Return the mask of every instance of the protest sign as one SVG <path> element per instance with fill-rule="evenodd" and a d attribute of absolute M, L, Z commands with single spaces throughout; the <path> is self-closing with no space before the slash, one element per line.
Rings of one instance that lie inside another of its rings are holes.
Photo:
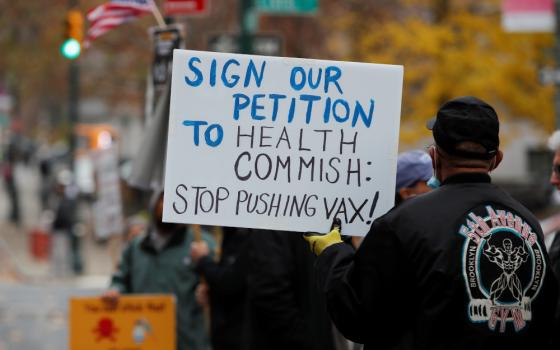
<path fill-rule="evenodd" d="M 123 350 L 127 349 L 150 350 L 176 350 L 176 321 L 175 300 L 173 296 L 161 295 L 130 295 L 120 297 L 117 306 L 113 308 L 98 297 L 76 297 L 70 299 L 69 314 L 69 349 L 92 350 Z"/>
<path fill-rule="evenodd" d="M 374 219 L 389 210 L 394 204 L 395 183 L 403 73 L 402 66 L 215 53 L 183 50 L 174 50 L 165 183 L 164 221 L 173 222 L 297 231 L 327 231 L 334 217 L 341 218 L 345 235 L 365 235 Z"/>

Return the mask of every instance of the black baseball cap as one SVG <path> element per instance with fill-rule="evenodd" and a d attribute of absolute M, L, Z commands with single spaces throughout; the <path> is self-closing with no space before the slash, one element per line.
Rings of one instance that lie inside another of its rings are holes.
<path fill-rule="evenodd" d="M 499 122 L 498 117 L 494 109 L 487 103 L 475 97 L 469 96 L 466 96 L 453 99 L 444 103 L 438 111 L 436 116 L 427 122 L 427 126 L 432 132 L 436 145 L 449 154 L 468 158 L 481 159 L 490 159 L 497 154 L 499 143 Z M 485 152 L 480 153 L 461 150 L 456 148 L 456 144 L 467 141 L 479 144 L 485 148 Z"/>

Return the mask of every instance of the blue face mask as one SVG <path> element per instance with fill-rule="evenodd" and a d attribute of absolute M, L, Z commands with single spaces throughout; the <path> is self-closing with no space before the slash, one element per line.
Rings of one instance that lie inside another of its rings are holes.
<path fill-rule="evenodd" d="M 435 189 L 441 186 L 441 182 L 434 176 L 433 176 L 428 180 L 427 184 L 430 188 Z"/>

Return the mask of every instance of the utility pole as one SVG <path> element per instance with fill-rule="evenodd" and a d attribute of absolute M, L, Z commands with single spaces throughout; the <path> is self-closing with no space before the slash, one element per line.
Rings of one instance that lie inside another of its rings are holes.
<path fill-rule="evenodd" d="M 68 117 L 69 139 L 70 163 L 72 171 L 74 171 L 74 158 L 77 144 L 77 140 L 74 131 L 75 126 L 79 120 L 79 112 L 78 108 L 79 104 L 79 89 L 80 85 L 79 81 L 80 75 L 80 68 L 78 60 L 73 59 L 69 61 L 68 80 Z M 69 9 L 71 10 L 78 7 L 78 0 L 69 0 Z"/>
<path fill-rule="evenodd" d="M 68 115 L 70 166 L 72 173 L 76 176 L 75 161 L 75 154 L 77 143 L 77 137 L 74 131 L 75 126 L 79 120 L 79 89 L 80 85 L 79 81 L 80 73 L 79 64 L 77 59 L 71 59 L 69 63 L 68 80 Z M 70 232 L 70 239 L 72 262 L 72 268 L 74 272 L 80 274 L 83 270 L 83 266 L 81 250 L 81 238 L 73 228 Z M 69 0 L 69 10 L 77 9 L 79 0 Z M 73 209 L 77 212 L 77 208 Z M 81 45 L 81 39 L 79 44 Z"/>
<path fill-rule="evenodd" d="M 73 60 L 74 61 L 69 62 L 69 81 L 68 106 L 69 138 L 70 152 L 72 156 L 72 169 L 74 166 L 74 153 L 76 149 L 77 143 L 76 136 L 74 132 L 75 125 L 79 122 L 79 112 L 78 108 L 79 96 L 79 85 L 80 69 L 79 65 L 77 61 Z"/>

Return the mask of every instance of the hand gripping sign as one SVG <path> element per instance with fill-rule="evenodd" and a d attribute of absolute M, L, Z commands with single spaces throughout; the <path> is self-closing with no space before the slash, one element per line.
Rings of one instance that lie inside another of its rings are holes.
<path fill-rule="evenodd" d="M 374 219 L 393 207 L 403 73 L 401 66 L 216 53 L 182 50 L 174 50 L 165 182 L 164 221 L 186 223 L 296 231 L 326 231 L 335 215 L 341 219 L 345 234 L 365 235 Z"/>

